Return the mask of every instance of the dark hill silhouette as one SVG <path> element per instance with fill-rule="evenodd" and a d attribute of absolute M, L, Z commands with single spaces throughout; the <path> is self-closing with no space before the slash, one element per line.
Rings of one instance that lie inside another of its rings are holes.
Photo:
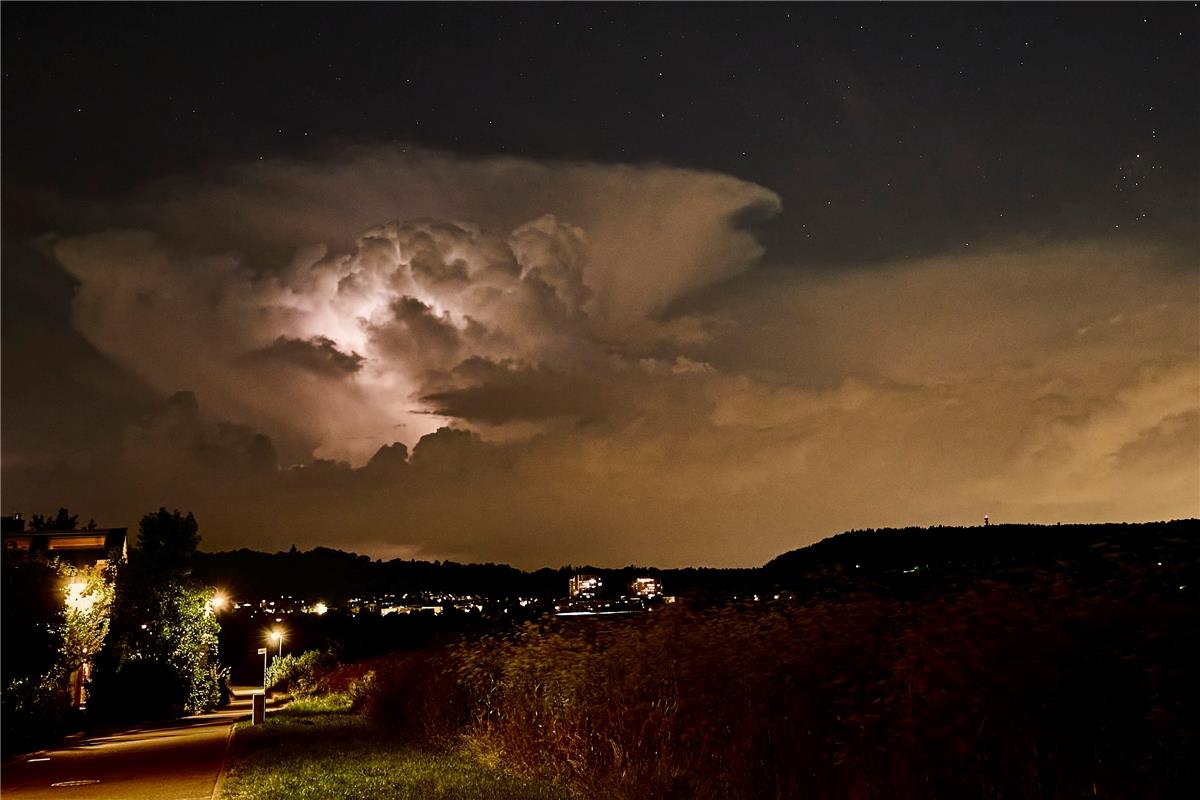
<path fill-rule="evenodd" d="M 1188 519 L 1165 522 L 1046 525 L 1014 524 L 968 527 L 945 527 L 859 530 L 836 535 L 812 545 L 780 555 L 765 565 L 763 570 L 776 576 L 804 574 L 833 567 L 855 568 L 869 572 L 913 569 L 996 567 L 1012 564 L 1048 566 L 1065 559 L 1081 564 L 1096 562 L 1106 553 L 1124 552 L 1127 556 L 1148 559 L 1157 555 L 1195 553 L 1200 520 Z"/>
<path fill-rule="evenodd" d="M 1013 524 L 970 527 L 946 527 L 860 530 L 844 533 L 777 557 L 763 566 L 763 578 L 773 586 L 808 594 L 861 590 L 909 596 L 966 586 L 981 580 L 1004 580 L 1021 583 L 1049 574 L 1097 587 L 1116 579 L 1158 582 L 1165 589 L 1194 591 L 1200 576 L 1200 519 L 1188 519 L 1163 522 L 1047 525 Z"/>

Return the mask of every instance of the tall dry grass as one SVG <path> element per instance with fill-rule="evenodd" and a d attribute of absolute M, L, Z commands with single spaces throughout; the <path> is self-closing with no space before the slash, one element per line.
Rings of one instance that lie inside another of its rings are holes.
<path fill-rule="evenodd" d="M 548 619 L 502 636 L 381 661 L 362 703 L 370 717 L 400 729 L 417 741 L 462 746 L 479 756 L 594 796 L 617 798 L 915 798 L 1174 797 L 1194 788 L 1198 709 L 1194 652 L 1200 652 L 1200 615 L 1191 604 L 1160 596 L 1117 597 L 1049 578 L 1020 585 L 984 583 L 952 595 L 912 601 L 866 596 L 797 604 L 764 604 L 704 610 L 668 607 L 637 618 Z"/>

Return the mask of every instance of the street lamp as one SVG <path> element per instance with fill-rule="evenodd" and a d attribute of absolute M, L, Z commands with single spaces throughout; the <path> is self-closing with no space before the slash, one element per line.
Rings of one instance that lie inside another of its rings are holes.
<path fill-rule="evenodd" d="M 267 640 L 272 643 L 277 643 L 278 647 L 278 657 L 282 657 L 282 645 L 285 634 L 282 629 L 277 628 L 267 632 Z M 267 687 L 268 657 L 268 648 L 264 647 L 258 649 L 258 653 L 263 656 L 263 686 L 265 691 Z"/>
<path fill-rule="evenodd" d="M 285 636 L 282 630 L 278 629 L 270 631 L 269 637 L 272 642 L 278 643 L 278 654 L 280 658 L 282 655 L 282 643 Z"/>
<path fill-rule="evenodd" d="M 223 593 L 217 590 L 207 603 L 209 607 L 213 612 L 225 608 L 229 601 L 227 596 Z"/>

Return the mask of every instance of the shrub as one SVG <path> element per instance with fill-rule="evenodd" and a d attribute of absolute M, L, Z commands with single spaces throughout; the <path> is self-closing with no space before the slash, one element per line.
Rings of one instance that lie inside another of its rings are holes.
<path fill-rule="evenodd" d="M 464 693 L 465 687 L 455 674 L 456 652 L 438 648 L 397 655 L 387 659 L 378 660 L 375 667 L 355 689 L 356 709 L 412 742 L 443 745 L 460 732 L 468 720 L 469 703 Z"/>
<path fill-rule="evenodd" d="M 59 739 L 64 731 L 64 722 L 70 707 L 69 694 L 64 690 L 65 677 L 59 670 L 53 670 L 41 676 L 28 676 L 6 681 L 3 693 L 3 751 L 5 755 L 30 751 Z"/>
<path fill-rule="evenodd" d="M 332 656 L 321 650 L 311 650 L 297 655 L 291 654 L 273 659 L 266 673 L 266 684 L 269 689 L 301 694 L 312 693 L 316 687 L 317 670 L 334 662 Z"/>
<path fill-rule="evenodd" d="M 314 670 L 312 694 L 338 694 L 351 692 L 353 688 L 369 678 L 373 670 L 373 666 L 378 660 L 370 660 L 347 663 L 332 663 L 325 664 Z"/>
<path fill-rule="evenodd" d="M 109 717 L 129 720 L 140 720 L 176 717 L 183 714 L 189 698 L 190 686 L 183 676 L 167 662 L 148 659 L 131 659 L 120 666 L 105 683 L 105 696 L 122 698 L 120 713 L 113 712 Z"/>

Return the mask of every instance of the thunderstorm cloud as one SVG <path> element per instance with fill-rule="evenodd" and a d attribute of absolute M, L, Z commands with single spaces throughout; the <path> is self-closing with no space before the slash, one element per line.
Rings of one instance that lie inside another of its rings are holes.
<path fill-rule="evenodd" d="M 727 175 L 666 167 L 462 158 L 434 152 L 376 149 L 319 162 L 269 162 L 233 169 L 207 181 L 161 187 L 93 229 L 42 240 L 54 263 L 77 281 L 71 323 L 90 345 L 158 399 L 143 417 L 116 425 L 103 458 L 85 460 L 6 453 L 5 482 L 47 510 L 70 488 L 72 503 L 101 519 L 175 504 L 198 513 L 208 548 L 340 545 L 376 554 L 502 560 L 525 566 L 574 562 L 751 564 L 843 529 L 877 525 L 975 522 L 982 518 L 1052 522 L 1189 517 L 1200 507 L 1200 369 L 1196 262 L 1188 252 L 1134 238 L 1027 242 L 846 267 L 770 262 L 755 231 L 784 202 L 771 190 Z"/>

